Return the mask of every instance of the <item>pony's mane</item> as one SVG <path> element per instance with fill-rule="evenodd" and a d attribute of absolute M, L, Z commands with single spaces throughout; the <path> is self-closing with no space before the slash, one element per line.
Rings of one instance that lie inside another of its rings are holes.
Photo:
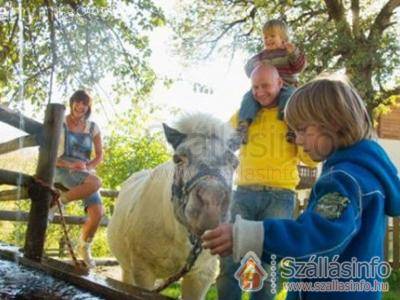
<path fill-rule="evenodd" d="M 185 114 L 174 124 L 174 128 L 183 133 L 188 135 L 197 134 L 203 135 L 209 137 L 216 137 L 222 140 L 226 145 L 230 138 L 234 135 L 234 131 L 229 123 L 225 123 L 213 116 L 209 114 L 203 113 L 193 113 L 191 114 Z"/>

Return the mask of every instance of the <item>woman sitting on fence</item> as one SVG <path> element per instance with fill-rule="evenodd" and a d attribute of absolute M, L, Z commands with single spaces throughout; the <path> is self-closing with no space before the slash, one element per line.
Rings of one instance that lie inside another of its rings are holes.
<path fill-rule="evenodd" d="M 88 120 L 91 113 L 92 98 L 85 90 L 78 90 L 70 97 L 70 113 L 66 117 L 63 124 L 64 130 L 64 142 L 62 138 L 60 144 L 64 146 L 63 154 L 57 159 L 56 168 L 55 182 L 61 184 L 70 190 L 61 194 L 60 199 L 63 204 L 80 199 L 84 199 L 84 208 L 88 215 L 86 222 L 84 223 L 77 247 L 77 253 L 85 262 L 90 267 L 94 267 L 95 265 L 91 257 L 90 248 L 91 243 L 99 225 L 103 214 L 103 208 L 99 192 L 101 185 L 101 181 L 95 174 L 95 168 L 102 160 L 103 156 L 101 135 L 98 126 L 93 122 Z M 50 207 L 49 218 L 52 219 L 57 206 Z M 90 160 L 93 144 L 94 146 L 94 158 Z"/>

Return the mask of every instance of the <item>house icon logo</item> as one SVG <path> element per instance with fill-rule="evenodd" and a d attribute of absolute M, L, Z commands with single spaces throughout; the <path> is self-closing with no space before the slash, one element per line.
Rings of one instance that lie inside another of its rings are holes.
<path fill-rule="evenodd" d="M 241 261 L 241 265 L 235 273 L 234 276 L 238 281 L 241 289 L 246 292 L 255 292 L 261 290 L 263 286 L 264 282 L 268 275 L 262 266 L 260 260 L 254 252 L 250 251 L 243 257 Z"/>

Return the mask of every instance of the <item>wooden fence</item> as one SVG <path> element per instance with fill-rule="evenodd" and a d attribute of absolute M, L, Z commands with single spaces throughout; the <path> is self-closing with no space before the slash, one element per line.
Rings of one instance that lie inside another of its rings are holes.
<path fill-rule="evenodd" d="M 396 218 L 389 218 L 388 223 L 385 239 L 385 259 L 390 262 L 394 270 L 400 270 L 400 218 L 398 217 Z"/>
<path fill-rule="evenodd" d="M 59 104 L 49 104 L 46 110 L 45 117 L 43 124 L 12 111 L 0 104 L 0 121 L 8 124 L 28 133 L 28 135 L 0 144 L 0 154 L 6 153 L 26 147 L 39 145 L 39 158 L 35 176 L 6 170 L 0 170 L 0 185 L 12 185 L 20 187 L 19 191 L 15 190 L 0 191 L 0 201 L 12 201 L 24 199 L 30 199 L 30 209 L 29 213 L 10 211 L 0 211 L 0 219 L 14 221 L 24 221 L 28 222 L 25 237 L 25 244 L 23 248 L 23 256 L 18 249 L 10 252 L 10 248 L 0 250 L 0 258 L 14 260 L 18 257 L 18 263 L 41 270 L 53 276 L 70 282 L 81 288 L 98 295 L 103 296 L 107 299 L 170 299 L 156 293 L 128 285 L 108 278 L 102 281 L 97 280 L 84 273 L 80 273 L 70 265 L 64 262 L 51 260 L 43 255 L 46 235 L 49 204 L 53 197 L 52 192 L 57 154 L 57 150 L 64 117 L 65 107 Z M 81 224 L 85 221 L 84 217 L 69 216 L 66 222 L 70 224 Z M 113 191 L 102 191 L 103 195 L 116 197 L 117 193 Z M 104 219 L 102 223 L 103 227 L 107 225 L 108 220 Z M 59 218 L 54 218 L 55 223 L 60 222 Z"/>
<path fill-rule="evenodd" d="M 26 188 L 21 188 L 20 190 L 16 189 L 12 189 L 0 191 L 0 202 L 13 201 L 25 200 L 29 199 L 28 192 Z M 0 210 L 0 221 L 9 221 L 26 222 L 30 214 L 26 212 L 16 211 Z M 83 224 L 86 220 L 86 216 L 75 216 L 65 215 L 64 218 L 66 224 L 72 225 L 76 225 Z M 118 191 L 110 190 L 100 190 L 101 196 L 114 199 L 118 196 Z M 61 224 L 61 219 L 59 215 L 55 215 L 51 223 Z M 105 215 L 101 221 L 100 226 L 108 226 L 108 219 Z"/>

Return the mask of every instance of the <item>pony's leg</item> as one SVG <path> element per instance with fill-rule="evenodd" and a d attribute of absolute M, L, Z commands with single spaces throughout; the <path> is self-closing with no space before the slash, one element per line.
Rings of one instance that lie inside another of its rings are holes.
<path fill-rule="evenodd" d="M 205 299 L 206 294 L 208 290 L 212 283 L 212 281 L 208 278 L 197 273 L 198 274 L 189 274 L 183 277 L 182 284 L 181 282 L 182 299 L 185 300 L 200 300 Z"/>
<path fill-rule="evenodd" d="M 150 267 L 143 263 L 135 263 L 131 273 L 132 275 L 133 282 L 132 284 L 145 289 L 150 290 L 154 289 L 154 286 L 156 278 L 155 274 L 152 272 Z"/>
<path fill-rule="evenodd" d="M 133 285 L 134 284 L 133 280 L 133 276 L 131 271 L 126 269 L 121 268 L 121 272 L 122 274 L 121 279 L 122 277 L 122 282 Z"/>
<path fill-rule="evenodd" d="M 149 268 L 146 269 L 139 265 L 135 264 L 130 269 L 122 268 L 121 267 L 122 275 L 122 280 L 123 282 L 131 285 L 140 287 L 145 289 L 152 290 L 154 287 L 154 285 L 156 278 L 152 272 L 149 272 Z"/>

